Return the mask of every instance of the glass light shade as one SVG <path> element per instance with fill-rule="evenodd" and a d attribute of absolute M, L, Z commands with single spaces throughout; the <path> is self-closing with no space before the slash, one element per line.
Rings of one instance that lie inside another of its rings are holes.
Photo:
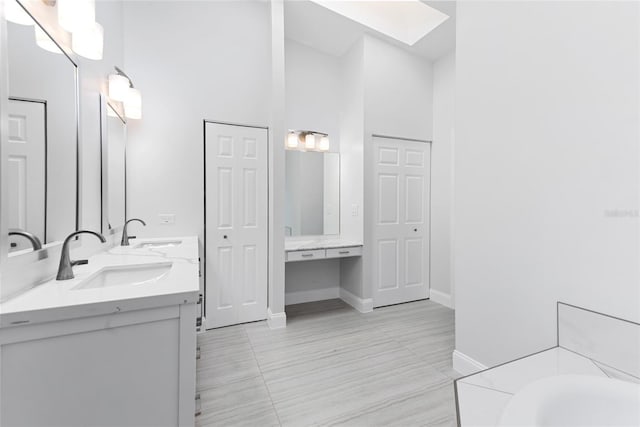
<path fill-rule="evenodd" d="M 109 105 L 107 105 L 107 111 L 106 109 L 107 115 L 108 117 L 112 117 L 117 118 L 118 116 L 118 115 L 113 108 Z"/>
<path fill-rule="evenodd" d="M 22 25 L 34 25 L 34 21 L 26 12 L 17 1 L 13 0 L 4 0 L 4 10 L 6 19 L 11 22 Z"/>
<path fill-rule="evenodd" d="M 315 135 L 310 133 L 307 133 L 305 137 L 305 148 L 308 149 L 315 149 Z"/>
<path fill-rule="evenodd" d="M 66 30 L 73 33 L 83 28 L 92 26 L 95 22 L 95 0 L 57 0 L 58 20 L 60 25 Z"/>
<path fill-rule="evenodd" d="M 53 53 L 62 54 L 61 50 L 54 42 L 49 36 L 49 35 L 42 30 L 38 25 L 34 25 L 36 44 L 43 49 Z"/>
<path fill-rule="evenodd" d="M 103 56 L 104 34 L 104 29 L 99 23 L 95 22 L 93 24 L 80 28 L 72 33 L 72 50 L 79 55 L 91 60 L 101 60 Z"/>
<path fill-rule="evenodd" d="M 324 151 L 328 151 L 330 147 L 329 139 L 328 136 L 324 135 L 326 136 L 322 136 L 319 143 L 319 150 Z"/>
<path fill-rule="evenodd" d="M 125 100 L 130 87 L 129 79 L 124 76 L 117 74 L 110 74 L 109 77 L 109 96 L 112 100 L 121 101 Z"/>
<path fill-rule="evenodd" d="M 129 88 L 127 95 L 124 102 L 125 117 L 133 119 L 141 119 L 141 92 L 134 88 Z"/>
<path fill-rule="evenodd" d="M 290 132 L 287 137 L 287 147 L 290 148 L 296 148 L 298 145 L 298 135 L 294 132 Z"/>

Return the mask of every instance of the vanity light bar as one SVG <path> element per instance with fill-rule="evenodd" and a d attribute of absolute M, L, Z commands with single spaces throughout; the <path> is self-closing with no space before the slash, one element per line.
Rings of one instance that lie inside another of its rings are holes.
<path fill-rule="evenodd" d="M 285 147 L 287 150 L 306 151 L 321 151 L 319 152 L 329 151 L 330 145 L 328 134 L 322 132 L 303 130 L 289 130 L 285 142 Z M 316 138 L 320 137 L 319 143 Z"/>

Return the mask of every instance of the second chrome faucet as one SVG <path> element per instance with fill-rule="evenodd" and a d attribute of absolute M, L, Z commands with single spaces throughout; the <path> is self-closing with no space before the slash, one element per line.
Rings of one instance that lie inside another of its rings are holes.
<path fill-rule="evenodd" d="M 142 220 L 138 218 L 134 218 L 125 222 L 123 229 L 121 242 L 121 246 L 129 246 L 129 239 L 131 238 L 135 238 L 135 236 L 129 236 L 127 230 L 128 224 L 133 221 L 135 221 L 139 222 L 144 226 L 146 226 L 146 223 Z"/>

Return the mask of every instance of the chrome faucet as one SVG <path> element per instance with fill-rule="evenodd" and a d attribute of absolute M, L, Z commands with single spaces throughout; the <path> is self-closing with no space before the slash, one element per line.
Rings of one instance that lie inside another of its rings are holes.
<path fill-rule="evenodd" d="M 27 230 L 15 229 L 9 229 L 8 236 L 17 235 L 27 238 L 31 243 L 33 247 L 33 250 L 36 251 L 42 249 L 42 245 L 41 242 L 38 237 L 31 233 L 26 231 Z"/>
<path fill-rule="evenodd" d="M 133 218 L 125 222 L 123 229 L 121 242 L 121 246 L 128 246 L 129 244 L 129 238 L 134 238 L 137 236 L 128 236 L 127 229 L 129 223 L 133 221 L 136 221 L 140 222 L 143 226 L 146 226 L 146 223 L 142 220 L 137 218 Z"/>
<path fill-rule="evenodd" d="M 83 260 L 71 261 L 69 253 L 69 243 L 73 237 L 84 233 L 93 235 L 99 238 L 102 243 L 106 243 L 106 240 L 102 234 L 87 230 L 80 230 L 72 233 L 64 240 L 61 251 L 61 256 L 58 270 L 56 280 L 68 280 L 74 278 L 73 270 L 72 267 L 76 265 L 83 265 L 88 263 L 88 260 Z"/>

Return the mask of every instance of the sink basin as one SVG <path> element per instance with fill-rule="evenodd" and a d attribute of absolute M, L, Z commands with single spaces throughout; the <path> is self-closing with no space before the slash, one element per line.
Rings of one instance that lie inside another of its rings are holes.
<path fill-rule="evenodd" d="M 134 246 L 134 248 L 145 248 L 149 249 L 162 248 L 174 247 L 179 245 L 183 242 L 179 240 L 168 240 L 166 241 L 162 241 L 146 242 L 140 243 Z"/>
<path fill-rule="evenodd" d="M 161 263 L 139 265 L 117 266 L 105 267 L 81 282 L 72 290 L 103 288 L 117 286 L 148 284 L 157 281 L 166 275 L 171 270 L 172 262 L 165 262 Z"/>

